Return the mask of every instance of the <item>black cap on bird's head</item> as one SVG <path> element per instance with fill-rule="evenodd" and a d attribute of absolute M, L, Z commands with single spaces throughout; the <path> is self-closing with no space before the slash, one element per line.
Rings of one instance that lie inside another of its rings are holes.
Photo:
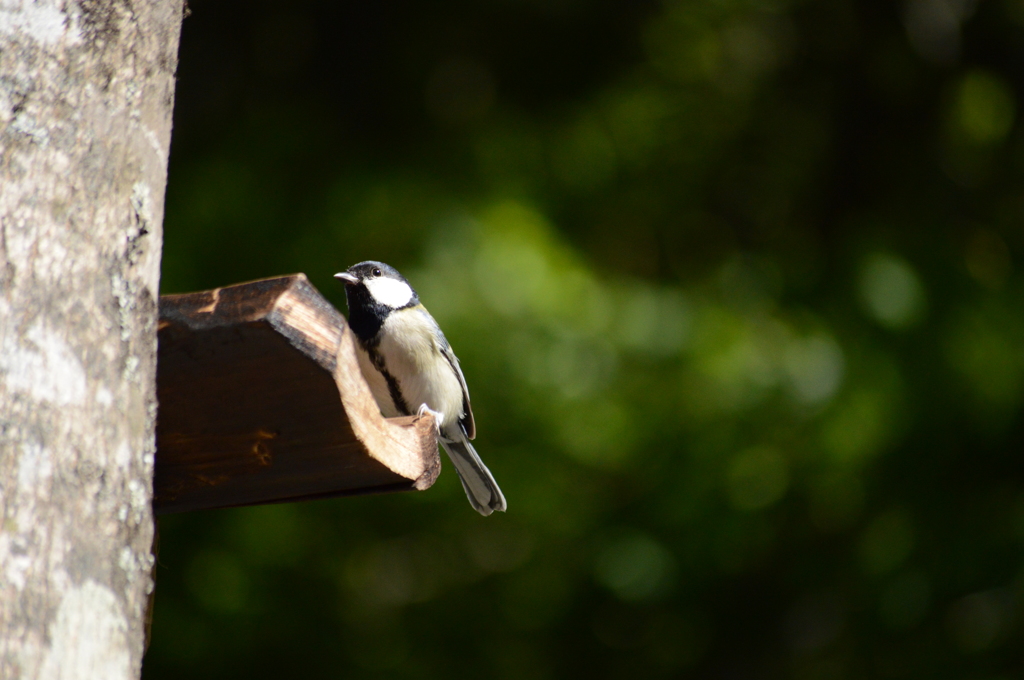
<path fill-rule="evenodd" d="M 365 341 L 374 338 L 390 312 L 418 305 L 419 301 L 417 294 L 406 279 L 394 268 L 384 263 L 375 261 L 365 261 L 349 267 L 346 271 L 335 274 L 335 278 L 344 282 L 349 313 L 349 323 L 358 337 Z"/>

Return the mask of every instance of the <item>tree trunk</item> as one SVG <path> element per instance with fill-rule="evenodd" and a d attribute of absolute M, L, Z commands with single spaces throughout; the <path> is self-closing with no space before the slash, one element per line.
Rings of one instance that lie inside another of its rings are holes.
<path fill-rule="evenodd" d="M 0 678 L 116 680 L 139 677 L 143 652 L 144 614 L 152 584 L 151 482 L 154 456 L 156 323 L 164 192 L 182 4 L 179 0 L 17 0 L 0 2 L 0 512 Z"/>

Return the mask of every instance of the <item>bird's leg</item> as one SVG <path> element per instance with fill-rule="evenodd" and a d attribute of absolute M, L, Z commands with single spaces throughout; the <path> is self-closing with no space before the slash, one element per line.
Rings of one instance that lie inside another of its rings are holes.
<path fill-rule="evenodd" d="M 442 421 L 442 414 L 429 408 L 426 403 L 422 403 L 417 412 L 417 417 L 422 417 L 426 414 L 430 414 L 434 419 L 435 428 L 436 428 L 439 435 Z"/>

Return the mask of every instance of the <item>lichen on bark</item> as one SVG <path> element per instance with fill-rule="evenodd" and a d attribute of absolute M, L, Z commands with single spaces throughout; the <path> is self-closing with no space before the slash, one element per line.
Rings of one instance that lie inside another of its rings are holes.
<path fill-rule="evenodd" d="M 156 323 L 163 208 L 176 60 L 182 5 L 178 0 L 28 0 L 0 5 L 0 632 L 0 678 L 138 677 L 143 650 L 143 618 L 151 582 L 153 524 L 150 506 L 154 446 Z"/>

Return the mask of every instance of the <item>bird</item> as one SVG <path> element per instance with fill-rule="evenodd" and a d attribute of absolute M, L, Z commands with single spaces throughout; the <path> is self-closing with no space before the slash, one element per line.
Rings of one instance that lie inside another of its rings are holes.
<path fill-rule="evenodd" d="M 506 510 L 506 500 L 494 478 L 470 442 L 477 434 L 467 386 L 459 361 L 436 321 L 421 303 L 418 295 L 406 278 L 390 265 L 376 261 L 364 261 L 334 275 L 344 283 L 349 314 L 348 322 L 357 340 L 359 366 L 383 415 L 387 417 L 434 414 L 439 440 L 455 468 L 471 505 L 483 516 Z"/>

